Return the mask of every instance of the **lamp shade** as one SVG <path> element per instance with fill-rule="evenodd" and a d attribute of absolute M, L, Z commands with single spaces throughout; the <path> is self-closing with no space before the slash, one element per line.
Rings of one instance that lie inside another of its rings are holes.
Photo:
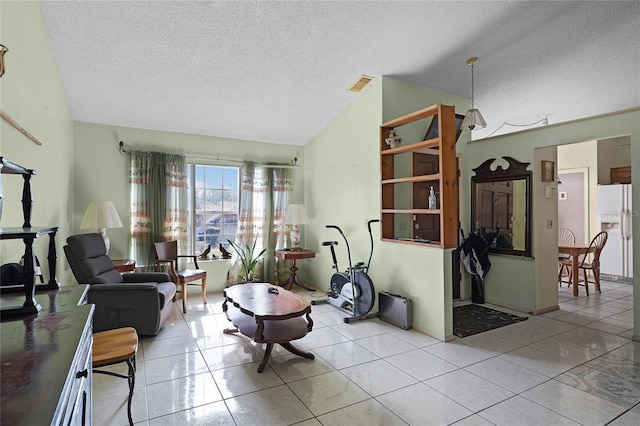
<path fill-rule="evenodd" d="M 285 219 L 285 224 L 297 225 L 308 224 L 309 220 L 307 213 L 304 206 L 300 204 L 289 204 L 286 212 Z"/>
<path fill-rule="evenodd" d="M 481 129 L 486 127 L 486 123 L 481 114 L 479 110 L 472 108 L 467 113 L 461 124 L 460 128 L 463 130 L 468 130 Z"/>
<path fill-rule="evenodd" d="M 79 229 L 91 229 L 114 228 L 124 227 L 115 208 L 111 201 L 98 202 L 92 201 L 89 204 Z"/>

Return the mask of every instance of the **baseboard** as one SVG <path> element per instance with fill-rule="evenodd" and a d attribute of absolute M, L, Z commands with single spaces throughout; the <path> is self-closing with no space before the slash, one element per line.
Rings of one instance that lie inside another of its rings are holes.
<path fill-rule="evenodd" d="M 530 314 L 535 316 L 545 314 L 552 311 L 559 310 L 559 305 L 554 305 L 548 307 L 536 310 L 529 312 Z"/>
<path fill-rule="evenodd" d="M 603 280 L 611 282 L 618 282 L 624 284 L 633 284 L 633 277 L 627 277 L 615 275 L 613 275 L 601 273 L 601 280 Z"/>

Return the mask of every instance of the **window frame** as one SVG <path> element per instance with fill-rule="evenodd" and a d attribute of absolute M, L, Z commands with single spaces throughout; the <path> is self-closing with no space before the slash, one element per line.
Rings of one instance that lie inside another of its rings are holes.
<path fill-rule="evenodd" d="M 199 253 L 206 249 L 207 243 L 207 236 L 206 227 L 203 231 L 203 244 L 202 249 L 198 248 L 197 224 L 196 193 L 197 190 L 205 190 L 222 191 L 223 195 L 221 200 L 222 206 L 221 211 L 211 211 L 223 214 L 228 213 L 234 213 L 236 217 L 236 230 L 238 221 L 240 209 L 240 198 L 241 190 L 240 186 L 242 169 L 241 167 L 218 164 L 212 164 L 195 161 L 187 161 L 187 174 L 188 178 L 187 199 L 187 213 L 188 247 L 191 253 Z M 213 187 L 207 186 L 206 179 L 202 188 L 196 188 L 196 181 L 197 175 L 196 171 L 198 167 L 221 169 L 221 183 L 219 187 Z M 225 169 L 231 169 L 236 171 L 237 179 L 235 183 L 236 188 L 237 206 L 237 210 L 225 210 L 224 192 L 233 191 L 233 186 L 229 189 L 225 187 Z M 218 240 L 212 248 L 212 251 L 218 249 L 218 243 L 222 243 L 223 247 L 228 248 L 228 244 L 225 237 L 224 241 Z M 227 235 L 231 240 L 235 240 L 235 235 Z"/>

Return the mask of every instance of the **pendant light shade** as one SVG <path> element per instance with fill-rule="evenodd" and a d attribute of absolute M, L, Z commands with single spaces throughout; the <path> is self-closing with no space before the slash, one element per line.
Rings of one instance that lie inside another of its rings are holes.
<path fill-rule="evenodd" d="M 461 124 L 460 128 L 463 130 L 468 130 L 481 129 L 486 127 L 486 123 L 479 110 L 474 108 L 474 65 L 478 58 L 476 57 L 471 57 L 465 62 L 471 66 L 471 109 L 467 113 Z"/>
<path fill-rule="evenodd" d="M 472 108 L 467 113 L 461 125 L 461 130 L 468 130 L 481 129 L 486 127 L 486 123 L 478 109 Z"/>

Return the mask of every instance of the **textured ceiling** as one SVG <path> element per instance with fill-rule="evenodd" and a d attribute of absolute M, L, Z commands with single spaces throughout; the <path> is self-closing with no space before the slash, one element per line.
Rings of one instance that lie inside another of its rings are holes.
<path fill-rule="evenodd" d="M 359 95 L 346 90 L 360 75 L 389 76 L 470 98 L 470 68 L 465 62 L 471 55 L 480 57 L 475 67 L 475 102 L 488 124 L 486 129 L 473 131 L 473 139 L 523 129 L 510 124 L 528 124 L 548 117 L 549 124 L 640 106 L 640 2 L 429 1 L 425 2 L 371 1 L 208 1 L 41 1 L 42 11 L 73 118 L 80 121 L 298 145 L 306 144 Z"/>

